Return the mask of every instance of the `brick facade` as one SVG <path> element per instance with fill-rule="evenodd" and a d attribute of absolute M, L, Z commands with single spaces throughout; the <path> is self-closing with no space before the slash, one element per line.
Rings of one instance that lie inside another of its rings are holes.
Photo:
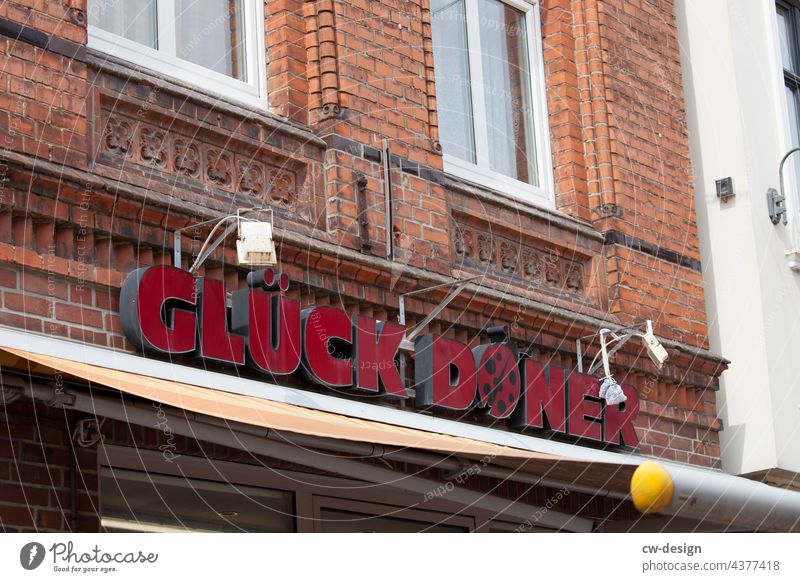
<path fill-rule="evenodd" d="M 445 175 L 438 137 L 429 0 L 270 0 L 265 3 L 269 112 L 251 111 L 86 48 L 86 0 L 51 2 L 19 0 L 0 4 L 0 19 L 21 25 L 18 39 L 0 36 L 0 324 L 130 351 L 118 318 L 119 289 L 126 274 L 139 265 L 171 263 L 173 230 L 244 207 L 265 203 L 274 208 L 281 267 L 296 283 L 289 292 L 304 304 L 332 304 L 379 319 L 397 317 L 398 294 L 464 276 L 485 274 L 480 291 L 459 297 L 430 327 L 476 346 L 487 323 L 511 326 L 513 339 L 543 361 L 575 366 L 575 339 L 595 332 L 601 324 L 622 325 L 652 319 L 672 357 L 659 373 L 633 341 L 613 362 L 640 391 L 640 452 L 707 467 L 719 467 L 719 443 L 714 390 L 726 362 L 704 350 L 708 344 L 678 50 L 671 0 L 542 0 L 541 16 L 556 209 L 528 206 Z M 237 268 L 231 244 L 208 259 L 203 272 L 225 280 L 230 288 L 244 285 L 245 269 Z M 394 203 L 392 233 L 385 229 L 382 142 L 389 144 Z M 434 293 L 407 301 L 410 324 L 421 319 L 444 295 Z M 6 466 L 10 445 L 19 456 L 27 436 L 13 437 L 1 456 Z M 383 258 L 387 235 L 395 242 L 395 261 Z M 208 231 L 189 233 L 195 253 Z M 33 527 L 59 529 L 38 521 Z"/>
<path fill-rule="evenodd" d="M 38 405 L 18 402 L 3 408 L 2 419 L 7 428 L 0 436 L 0 519 L 0 525 L 5 532 L 61 532 L 65 531 L 86 532 L 98 531 L 99 525 L 98 511 L 99 503 L 98 460 L 96 448 L 81 448 L 73 444 L 72 433 L 78 415 Z M 76 495 L 72 497 L 74 479 Z"/>

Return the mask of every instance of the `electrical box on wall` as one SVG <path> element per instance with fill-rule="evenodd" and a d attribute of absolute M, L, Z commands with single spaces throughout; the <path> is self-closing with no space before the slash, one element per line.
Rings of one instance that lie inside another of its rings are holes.
<path fill-rule="evenodd" d="M 720 179 L 716 180 L 716 191 L 717 197 L 721 199 L 722 202 L 727 202 L 727 200 L 735 195 L 733 190 L 732 177 L 727 177 Z"/>

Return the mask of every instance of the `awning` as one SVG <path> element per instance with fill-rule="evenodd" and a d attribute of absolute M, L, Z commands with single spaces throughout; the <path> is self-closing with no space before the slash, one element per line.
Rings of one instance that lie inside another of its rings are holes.
<path fill-rule="evenodd" d="M 12 348 L 2 347 L 0 351 L 0 365 L 23 369 L 35 375 L 52 376 L 59 373 L 96 387 L 103 387 L 179 409 L 218 419 L 295 435 L 302 435 L 335 441 L 339 440 L 434 452 L 450 458 L 480 461 L 483 474 L 559 487 L 567 486 L 576 491 L 625 498 L 635 465 L 601 462 L 505 446 L 485 441 L 367 420 L 252 396 L 227 392 L 175 381 Z M 496 470 L 485 471 L 486 465 L 492 465 Z M 286 439 L 296 441 L 293 436 Z"/>
<path fill-rule="evenodd" d="M 243 426 L 260 427 L 268 432 L 241 434 L 223 425 L 201 422 L 218 443 L 250 450 L 259 454 L 279 454 L 288 459 L 301 458 L 310 466 L 341 473 L 352 461 L 334 457 L 332 464 L 315 457 L 289 439 L 265 446 L 269 431 L 318 439 L 325 443 L 346 443 L 379 445 L 407 451 L 428 451 L 440 458 L 492 459 L 484 474 L 544 485 L 566 484 L 578 491 L 623 498 L 629 494 L 641 512 L 683 517 L 703 522 L 714 522 L 728 528 L 779 531 L 800 531 L 800 493 L 715 471 L 666 461 L 658 462 L 637 455 L 593 449 L 370 404 L 355 403 L 351 401 L 199 369 L 0 327 L 0 366 L 25 370 L 35 376 L 53 376 L 57 371 L 87 384 L 103 387 L 196 414 Z M 98 408 L 103 399 L 83 395 L 84 410 L 152 426 L 152 410 Z M 375 483 L 386 482 L 399 474 L 358 462 L 352 472 L 367 471 Z M 185 415 L 171 417 L 175 433 L 196 437 L 192 419 Z M 509 500 L 474 498 L 475 492 L 462 491 L 461 501 L 501 507 Z M 432 483 L 409 476 L 402 487 L 419 492 Z M 515 502 L 512 510 L 520 515 L 531 510 Z M 569 518 L 585 527 L 587 519 Z M 48 355 L 55 352 L 67 358 Z"/>
<path fill-rule="evenodd" d="M 59 358 L 10 348 L 3 348 L 3 352 L 20 359 L 10 364 L 14 367 L 29 367 L 27 361 L 37 365 L 31 372 L 49 375 L 59 372 L 95 385 L 108 388 L 173 407 L 230 421 L 282 431 L 330 439 L 336 439 L 418 449 L 450 454 L 481 457 L 553 461 L 570 459 L 547 454 L 501 446 L 481 441 L 412 429 L 305 408 L 295 405 L 209 389 L 196 386 Z"/>
<path fill-rule="evenodd" d="M 320 454 L 315 448 L 359 452 L 358 444 L 367 445 L 366 458 L 398 458 L 410 463 L 444 468 L 448 465 L 460 469 L 465 459 L 473 459 L 481 474 L 492 477 L 502 470 L 502 478 L 526 477 L 527 481 L 545 485 L 553 482 L 530 475 L 531 463 L 545 473 L 557 467 L 563 475 L 578 476 L 587 470 L 585 461 L 508 447 L 478 440 L 408 428 L 311 409 L 291 404 L 226 392 L 8 347 L 0 347 L 0 367 L 25 372 L 33 379 L 29 387 L 19 388 L 34 398 L 96 415 L 150 427 L 156 424 L 152 407 L 112 398 L 97 389 L 108 389 L 164 405 L 160 412 L 173 434 L 195 438 L 402 490 L 424 496 L 440 487 L 441 483 L 414 475 L 409 475 L 336 455 Z M 537 525 L 572 531 L 592 531 L 592 520 L 487 494 L 451 484 L 447 490 L 448 500 L 466 506 L 472 506 L 525 521 L 535 516 Z M 72 384 L 87 384 L 90 390 L 81 391 L 73 388 L 58 395 L 53 387 L 44 385 L 38 379 L 58 376 Z M 297 442 L 297 434 L 320 439 L 315 441 Z M 267 429 L 261 432 L 242 429 L 242 425 Z M 438 455 L 425 458 L 416 451 L 428 451 Z M 353 443 L 355 448 L 341 447 L 341 441 Z M 269 437 L 276 430 L 281 438 Z M 613 472 L 617 467 L 610 465 L 605 468 Z"/>

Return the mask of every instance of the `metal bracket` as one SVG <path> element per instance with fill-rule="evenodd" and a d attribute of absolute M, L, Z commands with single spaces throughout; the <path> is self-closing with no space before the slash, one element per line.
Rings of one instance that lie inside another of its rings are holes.
<path fill-rule="evenodd" d="M 717 197 L 724 203 L 725 203 L 731 198 L 735 196 L 732 177 L 727 177 L 720 179 L 716 180 L 715 184 Z"/>
<path fill-rule="evenodd" d="M 767 200 L 770 219 L 775 226 L 782 220 L 783 226 L 787 225 L 787 214 L 784 177 L 784 167 L 786 162 L 790 156 L 800 151 L 800 148 L 793 148 L 784 155 L 779 165 L 779 174 L 780 190 L 778 191 L 770 187 L 767 192 Z"/>
<path fill-rule="evenodd" d="M 373 246 L 370 240 L 369 229 L 369 221 L 367 215 L 367 193 L 368 179 L 362 174 L 358 174 L 355 182 L 356 190 L 356 198 L 358 217 L 358 235 L 362 253 L 366 254 L 370 254 Z"/>
<path fill-rule="evenodd" d="M 206 240 L 207 247 L 200 253 L 195 261 L 192 265 L 189 270 L 190 273 L 194 273 L 199 267 L 225 240 L 238 226 L 238 221 L 236 222 L 232 222 L 228 225 L 220 236 L 210 244 Z"/>
<path fill-rule="evenodd" d="M 394 261 L 394 243 L 393 239 L 394 235 L 393 222 L 393 187 L 391 173 L 391 153 L 387 139 L 382 139 L 382 154 L 384 181 L 385 207 L 386 257 L 389 261 Z"/>
<path fill-rule="evenodd" d="M 776 225 L 780 223 L 782 218 L 782 222 L 785 226 L 787 223 L 787 210 L 785 204 L 785 196 L 781 195 L 778 191 L 773 188 L 769 188 L 767 192 L 767 201 L 769 214 L 772 224 Z"/>
<path fill-rule="evenodd" d="M 57 408 L 72 408 L 76 401 L 76 395 L 70 392 L 67 392 L 62 386 L 58 386 L 55 382 L 48 382 L 48 388 L 52 389 L 53 391 L 51 398 L 45 402 L 45 406 Z"/>
<path fill-rule="evenodd" d="M 210 224 L 215 224 L 207 238 L 197 258 L 189 270 L 190 272 L 194 272 L 238 226 L 241 219 L 241 214 L 257 211 L 266 211 L 272 213 L 272 209 L 267 207 L 252 207 L 254 208 L 238 209 L 236 214 L 228 215 L 218 219 L 212 219 L 198 223 L 176 230 L 173 235 L 173 263 L 175 267 L 181 268 L 182 260 L 181 242 L 182 242 L 181 232 Z M 228 225 L 221 235 L 211 244 L 208 243 L 218 228 L 226 222 L 236 219 L 235 221 Z"/>
<path fill-rule="evenodd" d="M 434 318 L 436 318 L 447 305 L 464 290 L 467 284 L 483 277 L 483 275 L 479 275 L 470 278 L 434 286 L 405 293 L 399 296 L 399 313 L 398 320 L 401 325 L 405 325 L 406 321 L 405 312 L 405 298 L 409 296 L 421 294 L 434 290 L 454 286 L 449 295 L 441 302 L 409 333 L 407 333 L 401 343 L 401 348 L 409 351 L 413 351 L 413 341 Z"/>
<path fill-rule="evenodd" d="M 627 331 L 624 335 L 620 336 L 610 330 L 605 330 L 608 335 L 611 335 L 613 341 L 617 341 L 617 344 L 607 352 L 606 358 L 609 359 L 633 337 L 642 335 L 634 331 Z M 588 371 L 588 375 L 593 375 L 600 366 L 604 363 L 601 358 L 601 360 L 591 365 Z M 605 340 L 602 338 L 603 330 L 601 330 L 601 343 Z"/>
<path fill-rule="evenodd" d="M 576 351 L 577 369 L 579 373 L 584 373 L 583 360 L 582 340 L 588 338 L 593 338 L 601 334 L 601 343 L 603 340 L 602 335 L 606 334 L 611 336 L 611 341 L 617 341 L 616 345 L 607 351 L 607 358 L 610 358 L 625 345 L 628 341 L 634 337 L 644 337 L 640 330 L 641 324 L 623 328 L 617 330 L 603 329 L 596 333 L 576 339 Z M 593 375 L 599 367 L 603 364 L 602 360 L 597 361 L 598 352 L 593 359 L 587 372 L 588 375 Z M 646 321 L 645 325 L 649 325 Z"/>
<path fill-rule="evenodd" d="M 0 386 L 0 404 L 6 406 L 10 405 L 21 397 L 23 392 L 21 388 L 17 387 L 5 386 Z"/>
<path fill-rule="evenodd" d="M 98 420 L 97 416 L 79 420 L 76 424 L 72 436 L 75 443 L 80 447 L 87 448 L 95 445 L 100 442 L 104 441 L 105 437 L 101 431 L 103 425 L 106 419 Z"/>

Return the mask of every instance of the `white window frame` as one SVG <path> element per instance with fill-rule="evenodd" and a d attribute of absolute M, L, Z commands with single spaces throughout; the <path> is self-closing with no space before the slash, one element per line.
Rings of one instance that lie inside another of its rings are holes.
<path fill-rule="evenodd" d="M 793 141 L 795 128 L 792 127 L 790 109 L 791 105 L 786 98 L 785 92 L 787 84 L 786 79 L 786 64 L 783 59 L 780 41 L 780 35 L 777 20 L 777 10 L 779 4 L 785 4 L 794 9 L 800 10 L 800 5 L 794 0 L 773 1 L 764 5 L 769 14 L 766 20 L 769 25 L 767 40 L 774 43 L 771 52 L 774 59 L 773 70 L 777 72 L 774 78 L 776 100 L 779 105 L 776 110 L 779 133 L 780 150 L 777 155 L 782 156 L 794 146 Z M 784 184 L 785 190 L 782 194 L 786 196 L 784 204 L 787 209 L 787 218 L 792 251 L 787 251 L 787 258 L 790 262 L 800 256 L 800 202 L 795 194 L 799 191 L 800 186 L 797 182 L 797 174 L 794 170 L 800 162 L 800 154 L 793 154 L 787 161 L 784 171 Z M 790 38 L 790 51 L 794 51 L 794 44 Z M 800 30 L 796 30 L 796 34 L 800 35 Z"/>
<path fill-rule="evenodd" d="M 242 81 L 182 59 L 176 56 L 176 36 L 174 23 L 175 0 L 156 0 L 156 32 L 159 49 L 154 49 L 92 25 L 88 25 L 88 46 L 99 51 L 118 57 L 167 76 L 173 77 L 188 84 L 244 104 L 264 110 L 268 108 L 267 95 L 265 35 L 264 26 L 264 2 L 242 1 L 245 39 L 244 56 L 246 81 Z"/>
<path fill-rule="evenodd" d="M 473 135 L 477 164 L 444 153 L 444 171 L 458 178 L 498 191 L 528 203 L 553 208 L 555 204 L 551 147 L 544 76 L 544 68 L 541 32 L 540 6 L 538 0 L 499 0 L 525 14 L 530 77 L 528 81 L 534 117 L 532 125 L 533 129 L 537 171 L 539 184 L 535 186 L 494 171 L 490 167 L 483 84 L 481 48 L 479 44 L 479 20 L 477 0 L 465 0 L 471 93 Z"/>

